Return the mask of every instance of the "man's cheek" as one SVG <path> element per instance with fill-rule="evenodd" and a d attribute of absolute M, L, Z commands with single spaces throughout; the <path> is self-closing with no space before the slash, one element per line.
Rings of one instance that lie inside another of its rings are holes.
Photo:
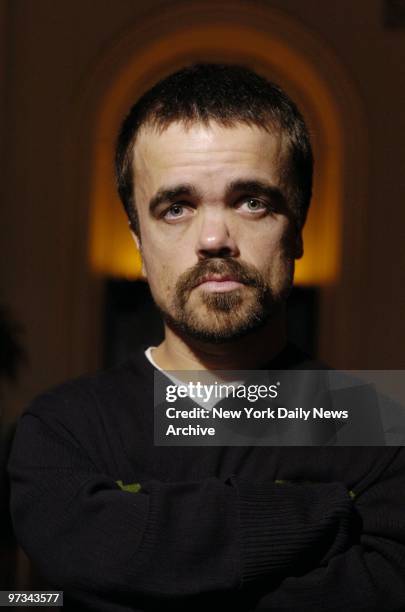
<path fill-rule="evenodd" d="M 149 270 L 148 280 L 152 290 L 155 295 L 158 295 L 165 299 L 169 298 L 173 292 L 175 287 L 175 280 L 172 275 L 170 269 L 166 266 L 162 265 L 160 266 L 154 267 Z"/>

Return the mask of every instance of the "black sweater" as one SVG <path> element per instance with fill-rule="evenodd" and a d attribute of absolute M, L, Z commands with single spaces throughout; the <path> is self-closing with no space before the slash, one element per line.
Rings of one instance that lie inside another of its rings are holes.
<path fill-rule="evenodd" d="M 106 371 L 65 383 L 37 397 L 20 418 L 8 466 L 11 482 L 11 511 L 17 538 L 42 575 L 65 594 L 64 610 L 130 611 L 165 610 L 208 610 L 210 606 L 228 611 L 267 610 L 405 610 L 405 447 L 159 447 L 153 445 L 153 367 L 140 348 L 128 362 Z M 311 367 L 289 346 L 268 368 L 302 368 Z"/>

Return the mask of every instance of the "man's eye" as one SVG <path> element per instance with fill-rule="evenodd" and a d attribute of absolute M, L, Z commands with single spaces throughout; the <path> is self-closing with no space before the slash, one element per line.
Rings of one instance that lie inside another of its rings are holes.
<path fill-rule="evenodd" d="M 241 202 L 241 208 L 247 212 L 256 213 L 267 211 L 271 212 L 271 208 L 270 205 L 256 198 L 251 197 L 249 198 L 244 198 Z"/>
<path fill-rule="evenodd" d="M 167 220 L 171 220 L 184 217 L 185 216 L 186 204 L 176 203 L 177 204 L 173 204 L 168 208 L 167 208 L 163 214 L 163 218 Z"/>

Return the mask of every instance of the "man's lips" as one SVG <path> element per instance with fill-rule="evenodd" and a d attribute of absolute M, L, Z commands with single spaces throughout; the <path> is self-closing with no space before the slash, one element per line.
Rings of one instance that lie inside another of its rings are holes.
<path fill-rule="evenodd" d="M 244 283 L 238 280 L 232 275 L 226 275 L 210 274 L 203 277 L 196 283 L 195 287 L 201 286 L 205 291 L 212 291 L 223 292 L 232 290 L 240 288 Z"/>

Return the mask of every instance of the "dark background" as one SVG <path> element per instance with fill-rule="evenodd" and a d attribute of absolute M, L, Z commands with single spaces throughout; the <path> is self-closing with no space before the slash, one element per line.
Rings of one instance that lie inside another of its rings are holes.
<path fill-rule="evenodd" d="M 315 119 L 322 109 L 323 99 L 301 85 L 303 76 L 276 53 L 269 63 L 246 52 L 246 62 L 269 73 L 273 66 L 275 77 L 302 106 L 312 129 L 317 158 L 316 177 L 319 195 L 333 189 L 334 170 L 341 166 L 338 203 L 341 222 L 337 268 L 327 279 L 309 278 L 295 290 L 289 303 L 291 337 L 336 368 L 404 369 L 405 306 L 405 171 L 404 135 L 405 131 L 405 1 L 384 0 L 276 0 L 240 2 L 198 2 L 111 0 L 0 0 L 1 154 L 0 267 L 0 425 L 2 436 L 0 459 L 5 466 L 15 420 L 33 396 L 51 385 L 124 359 L 138 341 L 158 342 L 162 332 L 144 282 L 95 264 L 91 254 L 91 227 L 103 217 L 103 197 L 121 224 L 125 221 L 117 200 L 111 200 L 109 192 L 96 189 L 98 177 L 111 174 L 108 154 L 99 152 L 112 150 L 118 114 L 108 113 L 113 104 L 124 113 L 127 107 L 131 64 L 143 57 L 134 97 L 158 77 L 194 59 L 242 60 L 250 40 L 240 40 L 240 52 L 231 52 L 222 39 L 213 37 L 203 52 L 187 52 L 187 41 L 201 24 L 246 27 L 271 40 L 276 38 L 306 61 L 334 98 L 341 128 L 335 137 Z M 1 541 L 0 574 L 3 588 L 36 586 L 40 583 L 23 552 L 15 546 L 8 514 L 7 480 L 3 469 L 0 482 Z M 121 250 L 118 234 L 106 222 L 99 241 L 107 262 Z M 179 35 L 178 50 L 156 46 L 153 57 L 140 53 L 163 35 Z M 327 247 L 330 231 L 316 221 L 316 206 L 310 239 L 322 236 Z M 319 266 L 326 254 L 325 248 L 310 253 L 308 268 Z M 332 200 L 325 196 L 318 205 L 332 216 Z"/>

